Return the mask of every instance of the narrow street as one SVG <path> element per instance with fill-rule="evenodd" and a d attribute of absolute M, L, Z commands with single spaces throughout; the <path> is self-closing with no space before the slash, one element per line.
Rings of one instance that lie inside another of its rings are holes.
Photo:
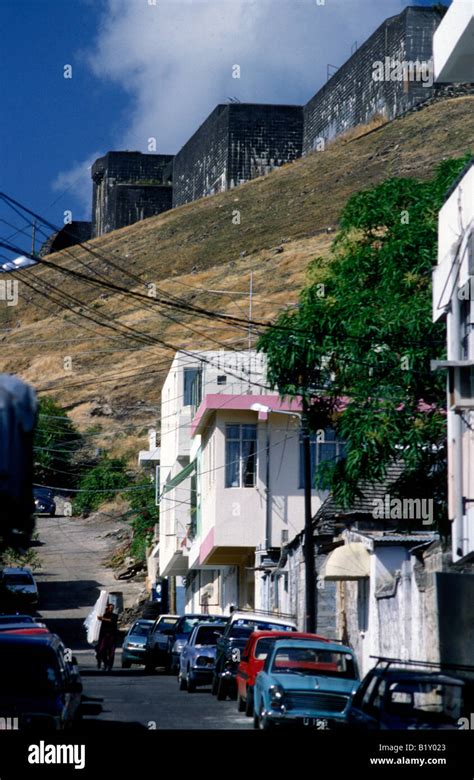
<path fill-rule="evenodd" d="M 39 535 L 38 555 L 42 568 L 36 574 L 40 595 L 39 612 L 51 630 L 59 634 L 78 659 L 84 687 L 84 721 L 80 730 L 88 733 L 113 727 L 148 729 L 248 729 L 252 727 L 251 720 L 238 713 L 235 701 L 219 702 L 210 693 L 209 687 L 202 689 L 191 695 L 180 691 L 175 677 L 167 676 L 159 670 L 154 675 L 146 674 L 141 666 L 127 670 L 121 669 L 121 649 L 117 650 L 114 670 L 109 674 L 97 671 L 94 654 L 86 641 L 83 621 L 97 599 L 100 590 L 122 591 L 125 605 L 130 606 L 143 587 L 143 582 L 116 582 L 111 571 L 103 565 L 103 560 L 116 544 L 114 533 L 122 526 L 113 519 L 98 528 L 95 520 L 55 516 L 51 518 L 41 517 L 36 521 Z"/>

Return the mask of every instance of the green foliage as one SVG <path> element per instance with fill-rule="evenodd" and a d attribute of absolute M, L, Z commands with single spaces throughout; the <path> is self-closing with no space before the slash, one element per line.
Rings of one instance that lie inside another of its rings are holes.
<path fill-rule="evenodd" d="M 79 492 L 73 502 L 74 514 L 88 514 L 96 509 L 103 503 L 116 497 L 118 489 L 130 486 L 130 479 L 125 472 L 124 462 L 120 459 L 105 456 L 96 466 L 89 469 L 79 482 Z"/>
<path fill-rule="evenodd" d="M 73 457 L 81 445 L 81 436 L 67 416 L 63 408 L 50 397 L 42 397 L 39 402 L 39 417 L 34 439 L 35 453 L 35 483 L 63 487 L 73 487 L 76 481 Z"/>
<path fill-rule="evenodd" d="M 341 215 L 339 232 L 332 247 L 331 262 L 318 258 L 310 266 L 308 286 L 301 292 L 298 310 L 282 312 L 274 326 L 261 337 L 257 347 L 268 355 L 269 381 L 283 397 L 301 395 L 308 408 L 309 425 L 314 430 L 333 423 L 339 436 L 347 442 L 347 457 L 337 464 L 325 465 L 318 476 L 329 484 L 336 499 L 347 506 L 358 493 L 361 481 L 382 481 L 390 464 L 403 457 L 407 473 L 421 483 L 430 496 L 436 496 L 440 508 L 444 502 L 440 473 L 445 457 L 446 424 L 445 415 L 445 376 L 430 371 L 430 359 L 443 356 L 446 341 L 444 324 L 432 323 L 431 274 L 436 261 L 438 214 L 449 188 L 470 158 L 470 154 L 461 159 L 442 162 L 431 181 L 394 178 L 350 198 Z"/>
<path fill-rule="evenodd" d="M 133 536 L 130 551 L 131 555 L 138 561 L 144 562 L 146 558 L 146 550 L 152 540 L 154 528 L 159 519 L 159 515 L 158 508 L 155 504 L 155 486 L 148 479 L 144 478 L 136 485 L 143 488 L 139 490 L 129 491 L 131 523 L 133 531 Z"/>

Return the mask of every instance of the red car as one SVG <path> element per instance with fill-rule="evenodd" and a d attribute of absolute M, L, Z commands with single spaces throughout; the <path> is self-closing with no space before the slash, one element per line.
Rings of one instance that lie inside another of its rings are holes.
<path fill-rule="evenodd" d="M 292 632 L 288 635 L 288 631 L 256 631 L 251 634 L 243 651 L 237 674 L 237 704 L 239 712 L 244 712 L 250 718 L 253 714 L 253 688 L 258 673 L 262 671 L 269 648 L 272 642 L 279 638 L 304 639 L 315 639 L 330 642 L 331 640 L 316 634 L 300 632 Z"/>

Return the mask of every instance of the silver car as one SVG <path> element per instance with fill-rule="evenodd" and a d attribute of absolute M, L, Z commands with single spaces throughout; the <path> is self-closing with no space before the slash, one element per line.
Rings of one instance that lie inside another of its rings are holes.
<path fill-rule="evenodd" d="M 227 623 L 226 618 L 222 623 L 218 622 L 210 623 L 199 623 L 194 628 L 180 655 L 180 663 L 178 675 L 179 690 L 186 690 L 190 693 L 195 691 L 196 687 L 211 684 L 215 666 L 216 646 L 217 640 L 222 634 Z"/>
<path fill-rule="evenodd" d="M 20 606 L 24 609 L 35 609 L 38 604 L 38 589 L 35 581 L 30 569 L 19 567 L 5 567 L 0 575 L 0 600 Z"/>

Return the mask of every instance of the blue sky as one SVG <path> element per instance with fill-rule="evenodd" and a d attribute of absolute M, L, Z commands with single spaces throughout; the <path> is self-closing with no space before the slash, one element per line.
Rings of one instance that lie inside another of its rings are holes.
<path fill-rule="evenodd" d="M 0 0 L 2 64 L 0 80 L 3 103 L 0 123 L 0 189 L 35 210 L 55 224 L 62 224 L 64 211 L 70 208 L 75 219 L 90 219 L 90 161 L 107 150 L 121 148 L 146 150 L 149 137 L 156 137 L 158 152 L 175 153 L 217 104 L 235 96 L 249 102 L 305 103 L 326 80 L 326 64 L 339 65 L 349 57 L 355 40 L 360 44 L 382 21 L 410 4 L 402 0 L 326 0 L 323 6 L 315 0 L 155 0 L 108 0 Z M 22 221 L 2 208 L 0 217 L 19 226 Z M 232 79 L 233 64 L 241 65 L 241 79 Z M 0 236 L 6 237 L 14 231 L 0 222 Z M 72 64 L 72 78 L 64 79 L 64 66 Z M 418 0 L 417 5 L 432 5 L 426 0 Z"/>

